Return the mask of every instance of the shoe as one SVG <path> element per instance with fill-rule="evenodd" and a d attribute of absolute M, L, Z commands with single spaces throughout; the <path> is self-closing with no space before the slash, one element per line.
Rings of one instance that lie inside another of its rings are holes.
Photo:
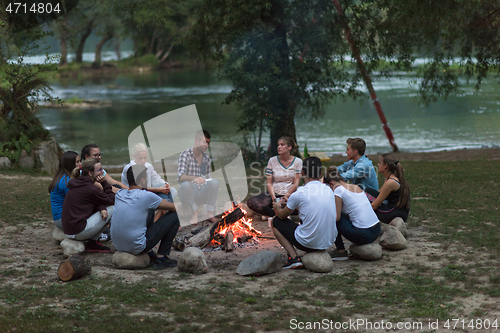
<path fill-rule="evenodd" d="M 150 261 L 153 263 L 155 263 L 158 258 L 153 250 L 152 250 L 147 253 L 150 258 Z"/>
<path fill-rule="evenodd" d="M 103 241 L 111 241 L 111 237 L 110 234 L 104 233 L 102 233 L 99 238 L 98 241 L 102 242 Z"/>
<path fill-rule="evenodd" d="M 99 242 L 94 240 L 88 240 L 86 244 L 85 245 L 85 252 L 94 252 L 105 253 L 110 252 L 111 249 L 110 248 L 103 245 Z"/>
<path fill-rule="evenodd" d="M 341 251 L 336 250 L 331 253 L 330 254 L 331 257 L 333 261 L 349 260 L 348 259 L 348 252 L 346 251 L 341 252 Z"/>
<path fill-rule="evenodd" d="M 176 267 L 177 265 L 177 260 L 171 259 L 165 256 L 166 257 L 161 258 L 157 258 L 153 266 L 154 269 L 157 270 L 162 270 L 167 268 Z"/>
<path fill-rule="evenodd" d="M 300 257 L 296 256 L 298 257 L 292 259 L 291 257 L 288 257 L 288 261 L 283 265 L 283 269 L 292 269 L 303 268 L 303 264 Z"/>

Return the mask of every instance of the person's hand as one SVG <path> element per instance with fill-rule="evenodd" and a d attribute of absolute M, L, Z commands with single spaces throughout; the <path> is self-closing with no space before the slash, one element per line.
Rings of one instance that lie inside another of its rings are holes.
<path fill-rule="evenodd" d="M 272 204 L 274 210 L 277 211 L 277 210 L 282 208 L 282 203 L 280 202 L 273 202 L 273 206 Z"/>
<path fill-rule="evenodd" d="M 171 188 L 169 184 L 167 183 L 165 183 L 165 187 L 166 191 L 165 194 L 168 194 L 170 192 L 170 188 Z"/>
<path fill-rule="evenodd" d="M 283 198 L 283 199 L 286 204 L 291 194 L 290 193 L 286 193 L 284 197 Z"/>
<path fill-rule="evenodd" d="M 105 210 L 100 211 L 101 216 L 103 220 L 106 220 L 108 217 L 108 212 L 105 208 Z"/>
<path fill-rule="evenodd" d="M 100 183 L 102 184 L 105 180 L 103 176 L 102 175 L 98 175 L 96 178 L 96 182 Z"/>
<path fill-rule="evenodd" d="M 170 191 L 170 186 L 167 184 L 160 186 L 155 188 L 155 189 L 157 193 L 161 193 L 168 194 Z"/>
<path fill-rule="evenodd" d="M 196 178 L 192 181 L 199 185 L 202 185 L 206 183 L 206 179 L 202 177 L 197 177 L 199 178 Z"/>

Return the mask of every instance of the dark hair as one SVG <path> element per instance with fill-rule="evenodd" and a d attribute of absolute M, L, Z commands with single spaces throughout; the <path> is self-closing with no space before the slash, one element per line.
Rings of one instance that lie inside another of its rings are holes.
<path fill-rule="evenodd" d="M 312 157 L 307 157 L 303 162 L 303 166 L 302 170 L 305 176 L 312 179 L 318 179 L 321 177 L 321 173 L 322 165 L 321 161 L 318 157 L 310 156 Z"/>
<path fill-rule="evenodd" d="M 79 168 L 74 168 L 71 175 L 72 178 L 77 178 L 81 176 L 88 176 L 88 173 L 92 171 L 93 173 L 95 165 L 95 164 L 100 163 L 98 159 L 94 158 L 88 158 L 82 162 L 82 164 L 81 173 Z"/>
<path fill-rule="evenodd" d="M 327 168 L 326 174 L 324 179 L 324 183 L 328 185 L 330 182 L 335 181 L 333 182 L 345 181 L 345 180 L 340 174 L 338 171 L 336 166 L 331 166 Z"/>
<path fill-rule="evenodd" d="M 90 153 L 91 149 L 96 148 L 100 148 L 95 144 L 88 144 L 82 149 L 80 157 L 82 162 L 86 159 L 86 155 L 89 155 L 90 157 Z"/>
<path fill-rule="evenodd" d="M 147 178 L 147 169 L 145 166 L 139 165 L 132 165 L 127 171 L 127 179 L 130 187 L 131 186 L 137 186 L 137 182 L 139 182 L 144 178 L 148 179 Z"/>
<path fill-rule="evenodd" d="M 54 190 L 58 183 L 61 178 L 66 174 L 70 178 L 72 172 L 75 167 L 76 157 L 79 155 L 73 151 L 66 151 L 61 157 L 59 161 L 58 169 L 56 173 L 48 187 L 49 194 L 53 190 Z M 67 179 L 66 182 L 67 184 Z"/>
<path fill-rule="evenodd" d="M 387 164 L 389 171 L 395 175 L 399 179 L 400 187 L 400 196 L 397 205 L 400 208 L 409 208 L 410 190 L 409 186 L 405 179 L 403 171 L 404 170 L 401 164 L 393 153 L 382 154 L 381 158 L 384 164 Z"/>
<path fill-rule="evenodd" d="M 202 134 L 204 138 L 209 139 L 211 138 L 210 133 L 208 131 L 204 130 L 200 130 L 198 131 L 197 131 L 195 135 L 195 139 L 202 139 Z"/>
<path fill-rule="evenodd" d="M 287 146 L 291 146 L 292 148 L 292 150 L 298 147 L 297 146 L 297 145 L 291 137 L 287 136 L 283 136 L 278 139 L 278 143 L 280 140 L 284 141 L 284 142 Z"/>
<path fill-rule="evenodd" d="M 352 146 L 351 147 L 351 148 L 357 150 L 358 154 L 361 156 L 363 156 L 365 152 L 366 148 L 366 144 L 364 140 L 360 138 L 348 138 L 346 141 L 347 144 Z"/>

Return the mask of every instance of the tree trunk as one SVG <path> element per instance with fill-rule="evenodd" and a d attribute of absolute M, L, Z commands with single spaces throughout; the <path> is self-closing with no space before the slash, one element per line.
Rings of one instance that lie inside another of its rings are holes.
<path fill-rule="evenodd" d="M 78 255 L 74 255 L 67 260 L 60 264 L 58 270 L 58 275 L 61 280 L 65 282 L 77 279 L 88 274 L 90 274 L 91 270 L 91 265 L 89 261 L 85 257 Z"/>
<path fill-rule="evenodd" d="M 295 108 L 293 96 L 289 96 L 292 92 L 276 88 L 273 93 L 275 102 L 273 115 L 274 115 L 271 127 L 271 156 L 277 155 L 277 141 L 282 136 L 289 136 L 296 142 L 296 133 L 294 120 L 295 116 Z M 274 27 L 273 38 L 279 42 L 277 50 L 279 54 L 279 59 L 275 65 L 281 70 L 277 81 L 283 81 L 288 82 L 291 80 L 290 65 L 290 52 L 286 37 L 287 28 L 280 19 L 273 22 Z M 280 18 L 284 16 L 283 11 L 285 10 L 278 4 L 272 8 L 276 11 L 273 17 Z"/>
<path fill-rule="evenodd" d="M 61 52 L 60 65 L 63 66 L 67 64 L 67 56 L 68 52 L 67 47 L 67 40 L 68 30 L 66 17 L 65 16 L 63 21 L 62 21 L 60 29 L 61 29 L 61 35 L 60 46 Z"/>
<path fill-rule="evenodd" d="M 86 40 L 89 36 L 91 33 L 93 28 L 93 24 L 94 20 L 91 20 L 87 25 L 80 38 L 80 41 L 78 47 L 76 51 L 76 57 L 75 62 L 78 63 L 82 63 L 82 59 L 83 55 L 84 47 Z"/>
<path fill-rule="evenodd" d="M 95 57 L 94 61 L 92 65 L 94 67 L 99 67 L 101 64 L 101 56 L 102 48 L 106 42 L 107 42 L 113 37 L 113 33 L 112 31 L 108 31 L 105 35 L 99 42 L 96 46 Z"/>

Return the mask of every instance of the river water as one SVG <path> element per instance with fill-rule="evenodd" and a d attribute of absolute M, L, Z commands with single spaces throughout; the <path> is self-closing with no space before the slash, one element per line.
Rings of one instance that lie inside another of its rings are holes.
<path fill-rule="evenodd" d="M 52 108 L 41 108 L 37 115 L 64 149 L 79 151 L 87 143 L 98 143 L 104 155 L 103 160 L 105 165 L 124 165 L 128 159 L 127 137 L 132 130 L 146 121 L 164 113 L 192 104 L 196 105 L 202 126 L 212 133 L 212 141 L 228 141 L 241 144 L 243 140 L 238 132 L 235 120 L 240 112 L 232 105 L 222 105 L 224 98 L 232 89 L 228 82 L 219 82 L 214 75 L 201 70 L 184 69 L 174 71 L 127 73 L 97 78 L 79 79 L 59 79 L 50 82 L 55 96 L 66 99 L 72 97 L 111 101 L 110 107 L 71 111 Z M 480 92 L 476 94 L 473 83 L 466 85 L 462 94 L 425 106 L 420 105 L 416 99 L 416 87 L 410 85 L 412 78 L 408 76 L 401 78 L 385 78 L 376 80 L 374 86 L 400 151 L 429 151 L 500 146 L 500 87 L 498 79 L 492 78 L 485 80 Z M 318 120 L 296 119 L 297 139 L 300 146 L 307 142 L 309 150 L 325 151 L 332 155 L 345 152 L 345 140 L 350 137 L 362 137 L 367 143 L 367 153 L 383 153 L 391 150 L 374 107 L 366 97 L 365 101 L 334 102 L 327 107 L 325 116 Z M 267 147 L 269 142 L 268 135 L 263 135 L 263 146 Z"/>

